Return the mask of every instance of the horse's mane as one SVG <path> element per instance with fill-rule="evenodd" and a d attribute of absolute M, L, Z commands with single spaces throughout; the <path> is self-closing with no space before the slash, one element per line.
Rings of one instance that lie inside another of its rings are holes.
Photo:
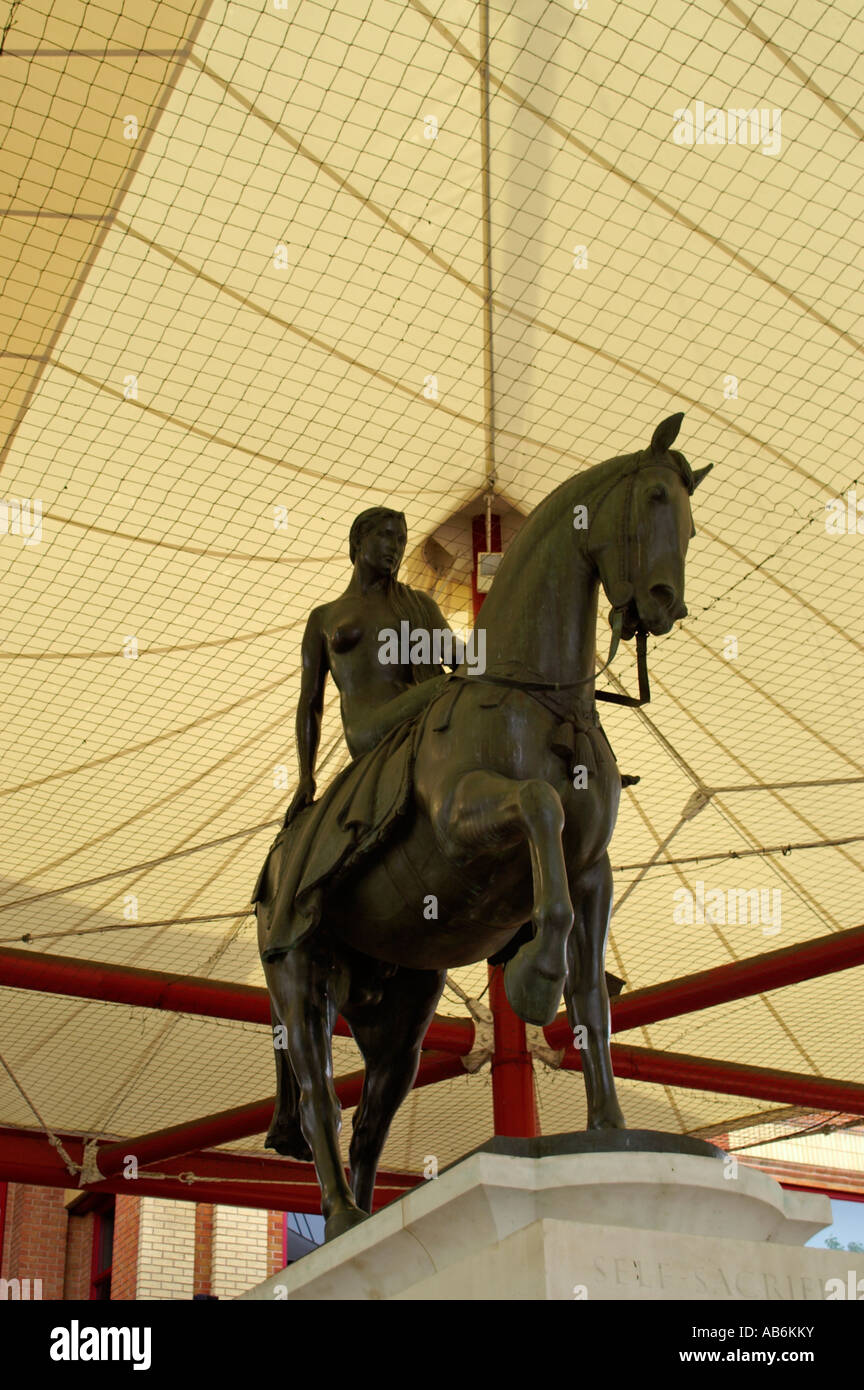
<path fill-rule="evenodd" d="M 652 461 L 672 458 L 689 493 L 693 493 L 694 485 L 692 469 L 683 454 L 675 450 L 667 450 L 665 454 L 655 454 L 649 448 L 605 460 L 567 478 L 532 510 L 502 559 L 496 577 L 521 561 L 523 554 L 535 545 L 538 535 L 547 533 L 550 523 L 550 513 L 554 512 L 558 517 L 564 509 L 569 513 L 576 504 L 589 505 L 596 492 L 605 491 L 635 460 L 641 468 L 650 466 Z"/>

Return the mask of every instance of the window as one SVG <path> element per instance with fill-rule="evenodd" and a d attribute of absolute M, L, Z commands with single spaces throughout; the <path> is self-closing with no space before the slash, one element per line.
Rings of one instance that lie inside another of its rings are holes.
<path fill-rule="evenodd" d="M 98 1203 L 94 1208 L 94 1222 L 91 1267 L 90 1299 L 100 1301 L 111 1300 L 111 1278 L 113 1255 L 115 1202 L 114 1196 L 106 1196 L 98 1199 Z"/>
<path fill-rule="evenodd" d="M 283 1238 L 283 1259 L 286 1266 L 293 1263 L 322 1244 L 324 1237 L 324 1217 L 317 1215 L 309 1215 L 298 1213 L 286 1213 L 284 1217 Z"/>

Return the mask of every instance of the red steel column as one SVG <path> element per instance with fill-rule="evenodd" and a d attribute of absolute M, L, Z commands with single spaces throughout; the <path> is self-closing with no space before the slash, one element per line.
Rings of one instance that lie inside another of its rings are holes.
<path fill-rule="evenodd" d="M 526 1043 L 525 1025 L 510 1007 L 505 994 L 502 967 L 489 967 L 490 1005 L 494 1022 L 494 1051 L 491 1064 L 492 1078 L 494 1130 L 496 1135 L 516 1137 L 533 1137 L 540 1133 L 534 1090 L 533 1064 Z M 482 514 L 472 519 L 472 592 L 474 620 L 476 626 L 485 595 L 477 591 L 477 558 L 480 552 L 501 552 L 501 529 L 499 516 L 491 514 L 488 538 L 486 532 L 486 515 Z"/>
<path fill-rule="evenodd" d="M 533 1066 L 531 1056 L 527 1049 L 525 1025 L 509 1005 L 505 993 L 502 966 L 489 966 L 490 1002 L 494 1023 L 494 1050 L 491 1064 L 492 1076 L 494 1133 L 502 1136 L 531 1137 L 541 1134 L 535 1099 Z"/>

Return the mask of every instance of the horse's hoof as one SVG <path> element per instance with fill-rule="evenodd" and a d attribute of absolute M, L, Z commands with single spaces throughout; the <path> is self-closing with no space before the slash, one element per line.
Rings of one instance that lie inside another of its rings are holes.
<path fill-rule="evenodd" d="M 548 977 L 540 972 L 530 958 L 524 959 L 524 948 L 514 958 L 507 962 L 504 968 L 505 993 L 512 1008 L 524 1022 L 537 1026 L 545 1026 L 553 1022 L 557 1014 L 562 998 L 565 976 Z"/>
<path fill-rule="evenodd" d="M 274 1150 L 282 1156 L 296 1159 L 300 1161 L 311 1162 L 313 1158 L 311 1149 L 299 1128 L 291 1127 L 284 1128 L 274 1125 L 269 1131 L 265 1140 L 265 1147 Z"/>
<path fill-rule="evenodd" d="M 325 1220 L 325 1233 L 324 1238 L 326 1243 L 331 1241 L 368 1219 L 368 1214 L 356 1207 L 342 1208 Z"/>

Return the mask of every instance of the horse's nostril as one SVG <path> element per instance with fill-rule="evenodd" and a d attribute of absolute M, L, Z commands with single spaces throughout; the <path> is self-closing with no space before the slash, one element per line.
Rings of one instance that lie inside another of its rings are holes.
<path fill-rule="evenodd" d="M 650 594 L 655 599 L 665 607 L 670 608 L 675 601 L 675 595 L 674 591 L 670 586 L 662 584 L 658 584 L 651 587 Z"/>

